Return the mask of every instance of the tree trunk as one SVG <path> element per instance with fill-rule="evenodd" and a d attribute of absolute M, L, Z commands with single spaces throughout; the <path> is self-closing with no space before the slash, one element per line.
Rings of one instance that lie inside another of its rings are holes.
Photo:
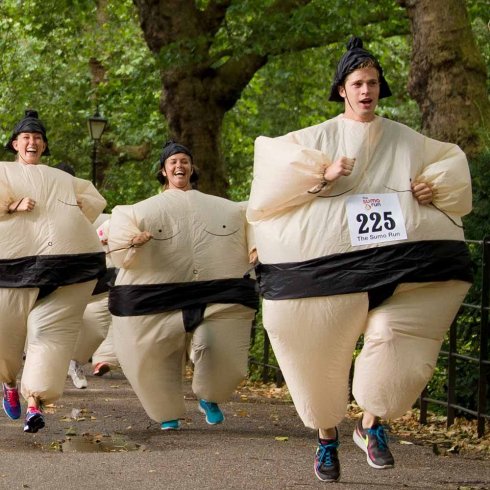
<path fill-rule="evenodd" d="M 169 84 L 166 74 L 161 75 L 163 88 L 160 107 L 167 120 L 172 139 L 189 147 L 193 155 L 194 162 L 198 169 L 199 175 L 198 189 L 213 195 L 226 196 L 228 184 L 225 167 L 220 148 L 221 130 L 225 109 L 219 106 L 217 102 L 210 99 L 210 90 L 205 81 L 189 73 L 185 78 L 180 80 L 178 84 Z"/>
<path fill-rule="evenodd" d="M 422 115 L 422 128 L 424 133 L 435 139 L 457 143 L 470 157 L 479 153 L 482 148 L 481 130 L 490 123 L 490 105 L 487 94 L 486 83 L 486 66 L 475 42 L 465 4 L 462 0 L 399 0 L 400 5 L 406 8 L 410 20 L 413 37 L 413 47 L 408 89 L 410 94 L 419 105 Z"/>
<path fill-rule="evenodd" d="M 226 197 L 227 183 L 226 167 L 220 149 L 221 129 L 224 116 L 233 107 L 256 72 L 267 62 L 269 57 L 327 44 L 346 38 L 351 29 L 339 22 L 338 29 L 314 31 L 313 27 L 322 24 L 317 17 L 307 20 L 313 11 L 324 14 L 319 1 L 316 10 L 309 11 L 306 7 L 316 4 L 311 0 L 274 0 L 267 2 L 252 2 L 246 7 L 247 2 L 237 2 L 233 0 L 209 0 L 203 3 L 192 0 L 133 0 L 138 10 L 140 24 L 147 44 L 154 55 L 160 70 L 162 85 L 161 111 L 167 119 L 171 138 L 189 147 L 200 170 L 199 188 L 206 192 Z M 362 15 L 366 23 L 385 22 L 391 13 L 378 10 L 371 16 L 369 11 Z M 242 13 L 244 22 L 231 14 L 227 19 L 227 12 L 239 9 Z M 297 25 L 311 26 L 300 32 Z M 245 22 L 247 10 L 253 21 Z"/>
<path fill-rule="evenodd" d="M 149 48 L 155 55 L 161 71 L 162 93 L 160 108 L 167 120 L 171 138 L 189 147 L 193 154 L 194 162 L 199 169 L 199 190 L 221 196 L 227 196 L 228 183 L 225 164 L 221 152 L 221 131 L 224 115 L 233 107 L 256 72 L 267 62 L 268 54 L 259 54 L 244 50 L 232 55 L 226 50 L 218 55 L 212 49 L 214 38 L 222 28 L 231 0 L 216 0 L 208 2 L 204 10 L 197 9 L 195 0 L 133 0 L 138 9 L 142 29 Z M 288 18 L 290 12 L 312 0 L 279 0 L 270 7 L 272 11 Z"/>

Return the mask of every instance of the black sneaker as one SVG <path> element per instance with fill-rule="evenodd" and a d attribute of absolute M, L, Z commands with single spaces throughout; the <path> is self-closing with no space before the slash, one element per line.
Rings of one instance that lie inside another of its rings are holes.
<path fill-rule="evenodd" d="M 339 440 L 338 439 L 338 431 L 336 440 L 328 440 L 318 439 L 318 446 L 316 451 L 314 467 L 315 473 L 318 479 L 325 482 L 335 482 L 339 480 L 340 476 L 340 465 L 338 455 Z"/>
<path fill-rule="evenodd" d="M 25 420 L 24 428 L 24 432 L 35 433 L 39 430 L 45 427 L 44 417 L 42 413 L 39 409 L 33 407 L 29 407 L 27 410 Z"/>
<path fill-rule="evenodd" d="M 382 425 L 377 424 L 367 430 L 362 427 L 362 417 L 357 423 L 353 435 L 353 439 L 357 446 L 361 448 L 367 455 L 367 461 L 370 466 L 376 469 L 382 469 L 394 467 L 394 459 L 392 454 L 389 449 L 386 435 Z"/>

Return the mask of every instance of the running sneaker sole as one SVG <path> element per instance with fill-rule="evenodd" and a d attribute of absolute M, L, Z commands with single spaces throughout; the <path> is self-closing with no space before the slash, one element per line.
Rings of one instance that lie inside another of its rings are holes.
<path fill-rule="evenodd" d="M 337 478 L 335 479 L 325 479 L 325 478 L 322 474 L 317 471 L 316 463 L 314 463 L 314 471 L 317 478 L 321 481 L 327 483 L 334 483 L 339 481 L 341 476 L 341 475 L 340 471 L 339 474 Z"/>
<path fill-rule="evenodd" d="M 165 426 L 165 427 L 161 425 L 161 430 L 164 431 L 179 431 L 181 429 L 181 425 L 179 421 L 179 424 L 176 426 Z"/>

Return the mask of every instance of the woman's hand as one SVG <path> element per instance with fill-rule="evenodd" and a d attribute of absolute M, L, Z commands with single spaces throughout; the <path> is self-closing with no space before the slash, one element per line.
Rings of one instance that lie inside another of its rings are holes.
<path fill-rule="evenodd" d="M 8 208 L 8 212 L 11 213 L 25 211 L 29 212 L 33 210 L 37 203 L 34 199 L 27 197 L 25 197 L 21 199 L 10 204 Z"/>
<path fill-rule="evenodd" d="M 136 247 L 140 247 L 146 243 L 153 238 L 152 234 L 148 231 L 144 231 L 134 236 L 131 241 L 131 246 Z"/>

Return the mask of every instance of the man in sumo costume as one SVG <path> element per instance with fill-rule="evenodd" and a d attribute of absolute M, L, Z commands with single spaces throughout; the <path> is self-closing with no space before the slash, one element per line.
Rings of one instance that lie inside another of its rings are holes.
<path fill-rule="evenodd" d="M 109 246 L 114 264 L 119 268 L 115 287 L 110 289 L 109 308 L 113 316 L 114 342 L 120 364 L 149 417 L 160 423 L 162 431 L 179 429 L 184 410 L 182 372 L 187 340 L 191 336 L 190 357 L 194 365 L 192 388 L 199 401 L 199 408 L 205 415 L 207 424 L 219 424 L 224 418 L 218 404 L 226 400 L 246 374 L 251 325 L 258 303 L 254 280 L 245 275 L 249 268 L 249 242 L 244 205 L 202 193 L 192 187 L 197 177 L 191 152 L 183 145 L 170 141 L 164 148 L 160 160 L 159 180 L 164 186 L 164 192 L 131 206 L 118 206 L 113 209 L 109 232 Z"/>
<path fill-rule="evenodd" d="M 67 173 L 40 163 L 41 155 L 49 155 L 47 133 L 36 111 L 27 110 L 24 117 L 16 126 L 5 148 L 16 154 L 16 162 L 0 162 L 0 378 L 3 384 L 3 408 L 10 418 L 19 419 L 21 411 L 16 379 L 22 365 L 22 357 L 27 336 L 26 356 L 21 383 L 21 392 L 27 403 L 24 432 L 36 432 L 45 426 L 42 405 L 54 402 L 61 396 L 70 359 L 80 329 L 83 312 L 97 279 L 105 272 L 105 255 L 91 224 L 104 209 L 106 202 L 90 182 L 73 177 Z"/>
<path fill-rule="evenodd" d="M 276 138 L 259 137 L 255 144 L 254 177 L 247 215 L 254 228 L 258 258 L 257 277 L 263 298 L 263 320 L 298 413 L 306 426 L 319 430 L 314 472 L 321 481 L 337 481 L 340 476 L 337 426 L 345 414 L 352 354 L 359 336 L 364 333 L 364 346 L 354 365 L 353 394 L 363 412 L 352 438 L 366 454 L 369 466 L 379 469 L 395 465 L 380 418 L 397 418 L 410 408 L 431 377 L 444 335 L 458 311 L 472 280 L 468 255 L 460 218 L 471 211 L 471 183 L 466 157 L 457 145 L 432 140 L 403 125 L 374 115 L 378 100 L 391 95 L 380 64 L 357 37 L 352 39 L 339 63 L 331 89 L 330 100 L 344 103 L 344 112 L 329 121 Z"/>

